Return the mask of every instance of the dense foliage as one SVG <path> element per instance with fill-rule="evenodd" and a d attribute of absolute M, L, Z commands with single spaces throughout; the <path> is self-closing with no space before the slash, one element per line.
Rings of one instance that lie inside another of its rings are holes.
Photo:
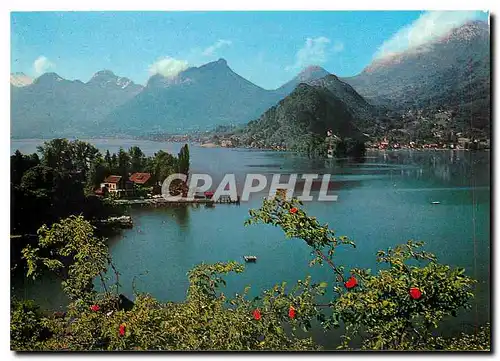
<path fill-rule="evenodd" d="M 455 315 L 472 297 L 471 287 L 474 281 L 465 275 L 463 270 L 439 264 L 433 255 L 421 250 L 422 243 L 411 242 L 377 253 L 378 262 L 387 265 L 374 274 L 364 268 L 346 271 L 336 253 L 338 247 L 353 247 L 355 243 L 345 237 L 337 237 L 327 225 L 306 214 L 297 200 L 288 201 L 279 196 L 265 201 L 260 209 L 251 211 L 247 224 L 263 223 L 281 227 L 288 238 L 304 240 L 311 248 L 315 256 L 310 262 L 326 264 L 331 268 L 333 281 L 314 284 L 308 276 L 291 287 L 285 283 L 279 284 L 253 298 L 248 297 L 249 287 L 231 297 L 223 294 L 224 274 L 243 271 L 245 267 L 235 262 L 198 265 L 188 273 L 189 283 L 186 300 L 180 303 L 162 303 L 151 295 L 136 293 L 134 303 L 119 294 L 119 271 L 114 268 L 103 240 L 94 236 L 91 225 L 81 217 L 71 217 L 49 227 L 42 227 L 39 232 L 39 244 L 37 248 L 26 247 L 24 254 L 29 266 L 28 275 L 35 276 L 41 268 L 56 271 L 62 277 L 64 290 L 72 300 L 64 314 L 52 314 L 42 311 L 31 302 L 13 300 L 11 308 L 11 348 L 19 350 L 313 350 L 321 348 L 307 334 L 316 323 L 326 329 L 343 327 L 345 340 L 337 347 L 376 350 L 488 350 L 490 345 L 488 324 L 473 335 L 464 335 L 451 339 L 433 336 L 431 332 L 447 317 Z M 103 278 L 108 266 L 115 270 L 115 285 L 98 294 L 91 283 Z M 334 292 L 331 301 L 326 304 L 317 302 L 330 289 Z"/>
<path fill-rule="evenodd" d="M 239 143 L 254 147 L 275 148 L 301 152 L 313 156 L 326 156 L 328 146 L 326 142 L 327 131 L 331 130 L 342 145 L 335 150 L 336 156 L 355 155 L 362 155 L 364 151 L 364 137 L 356 126 L 354 118 L 347 105 L 326 88 L 304 84 L 300 84 L 293 92 L 267 111 L 258 119 L 250 122 L 247 127 L 241 129 L 237 135 Z M 356 147 L 345 146 L 348 142 L 357 143 Z"/>
<path fill-rule="evenodd" d="M 11 239 L 11 257 L 14 268 L 19 261 L 22 248 L 36 240 L 36 232 L 43 224 L 48 226 L 69 216 L 80 214 L 96 225 L 99 220 L 124 213 L 122 209 L 96 196 L 94 192 L 108 175 L 116 174 L 128 179 L 130 174 L 136 172 L 151 172 L 150 185 L 161 183 L 167 176 L 180 170 L 187 173 L 189 169 L 189 151 L 186 144 L 182 149 L 178 158 L 171 154 L 161 150 L 148 158 L 139 147 L 133 146 L 127 151 L 120 149 L 117 154 L 106 151 L 104 157 L 95 146 L 79 140 L 53 139 L 38 147 L 38 153 L 24 155 L 17 150 L 11 157 L 11 235 L 16 236 Z"/>

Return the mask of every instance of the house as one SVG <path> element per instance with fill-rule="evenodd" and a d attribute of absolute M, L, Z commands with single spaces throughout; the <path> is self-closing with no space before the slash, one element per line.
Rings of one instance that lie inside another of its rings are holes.
<path fill-rule="evenodd" d="M 228 139 L 225 139 L 221 141 L 221 147 L 233 147 L 233 143 L 232 140 Z"/>
<path fill-rule="evenodd" d="M 149 182 L 151 178 L 151 174 L 149 173 L 143 173 L 137 172 L 130 175 L 129 180 L 135 184 L 138 185 L 149 185 Z"/>
<path fill-rule="evenodd" d="M 105 193 L 104 188 L 110 193 L 114 193 L 120 195 L 118 196 L 124 195 L 128 195 L 133 193 L 133 183 L 129 181 L 123 181 L 122 176 L 116 175 L 110 175 L 104 179 L 100 186 L 102 191 L 104 195 Z"/>
<path fill-rule="evenodd" d="M 389 146 L 389 142 L 386 140 L 383 141 L 379 143 L 379 148 L 380 150 L 384 150 L 388 148 Z"/>
<path fill-rule="evenodd" d="M 101 184 L 101 189 L 105 188 L 110 192 L 117 192 L 120 187 L 122 176 L 115 175 L 111 175 L 107 177 L 106 177 L 102 183 Z"/>

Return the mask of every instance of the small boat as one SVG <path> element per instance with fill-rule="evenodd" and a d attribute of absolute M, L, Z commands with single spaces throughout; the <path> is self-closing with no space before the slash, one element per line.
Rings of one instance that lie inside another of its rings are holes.
<path fill-rule="evenodd" d="M 256 262 L 257 258 L 256 256 L 243 256 L 243 257 L 246 263 L 247 262 Z"/>
<path fill-rule="evenodd" d="M 433 201 L 432 204 L 436 205 L 442 203 L 438 201 Z"/>

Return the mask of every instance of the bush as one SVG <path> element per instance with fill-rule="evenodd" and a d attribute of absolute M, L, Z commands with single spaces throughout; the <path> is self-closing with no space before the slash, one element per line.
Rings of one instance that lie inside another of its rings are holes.
<path fill-rule="evenodd" d="M 335 259 L 337 247 L 356 246 L 346 237 L 337 237 L 329 227 L 306 214 L 298 200 L 287 201 L 280 196 L 265 201 L 260 209 L 250 211 L 250 217 L 246 224 L 263 223 L 280 227 L 289 238 L 303 239 L 313 250 L 311 264 L 326 263 L 337 277 L 332 286 L 324 282 L 313 284 L 308 276 L 291 287 L 285 283 L 279 284 L 252 299 L 248 298 L 249 287 L 233 297 L 228 297 L 221 291 L 225 284 L 223 274 L 244 272 L 243 265 L 233 262 L 198 265 L 188 272 L 189 286 L 186 300 L 181 303 L 162 303 L 149 294 L 136 294 L 135 301 L 126 305 L 118 291 L 119 271 L 115 270 L 116 284 L 102 293 L 94 292 L 92 281 L 95 277 L 102 277 L 108 265 L 114 269 L 103 240 L 93 236 L 92 227 L 82 217 L 71 217 L 40 231 L 39 248 L 26 248 L 24 253 L 29 265 L 29 275 L 36 275 L 39 266 L 59 272 L 63 278 L 63 288 L 71 300 L 66 313 L 59 317 L 43 316 L 34 303 L 12 303 L 11 318 L 11 346 L 17 350 L 314 350 L 320 349 L 307 334 L 315 321 L 326 329 L 344 327 L 344 341 L 338 348 L 351 348 L 354 337 L 363 339 L 357 348 L 375 350 L 489 350 L 489 324 L 475 334 L 448 339 L 433 336 L 432 332 L 442 320 L 464 307 L 472 296 L 471 287 L 474 281 L 465 275 L 463 269 L 454 269 L 438 263 L 434 255 L 421 250 L 423 243 L 410 241 L 405 244 L 377 253 L 377 260 L 386 267 L 374 274 L 365 269 L 353 269 L 348 272 Z M 328 304 L 319 304 L 317 300 L 331 286 L 335 296 Z"/>

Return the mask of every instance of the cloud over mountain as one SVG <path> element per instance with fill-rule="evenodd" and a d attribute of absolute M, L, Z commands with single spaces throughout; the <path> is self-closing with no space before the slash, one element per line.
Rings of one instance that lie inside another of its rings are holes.
<path fill-rule="evenodd" d="M 167 78 L 175 77 L 178 74 L 188 68 L 188 63 L 183 60 L 179 60 L 168 56 L 158 60 L 154 63 L 150 65 L 149 70 L 151 74 L 159 74 Z"/>
<path fill-rule="evenodd" d="M 48 58 L 42 55 L 43 56 L 40 56 L 34 61 L 33 66 L 34 70 L 37 75 L 40 75 L 54 69 L 55 68 L 55 64 L 51 62 Z"/>
<path fill-rule="evenodd" d="M 451 30 L 479 17 L 482 12 L 476 11 L 427 11 L 411 24 L 402 28 L 389 39 L 385 41 L 374 55 L 374 59 L 378 59 L 393 55 L 407 50 L 412 49 L 433 41 L 441 37 L 451 31 Z"/>
<path fill-rule="evenodd" d="M 217 50 L 223 47 L 232 45 L 232 41 L 223 39 L 219 39 L 219 40 L 210 46 L 205 49 L 204 50 L 202 53 L 203 56 L 210 56 L 214 55 Z"/>
<path fill-rule="evenodd" d="M 303 47 L 297 51 L 296 56 L 296 60 L 294 64 L 285 68 L 289 71 L 291 70 L 300 69 L 310 65 L 320 64 L 324 64 L 327 59 L 327 48 L 331 41 L 326 37 L 320 36 L 315 38 L 307 38 Z"/>

